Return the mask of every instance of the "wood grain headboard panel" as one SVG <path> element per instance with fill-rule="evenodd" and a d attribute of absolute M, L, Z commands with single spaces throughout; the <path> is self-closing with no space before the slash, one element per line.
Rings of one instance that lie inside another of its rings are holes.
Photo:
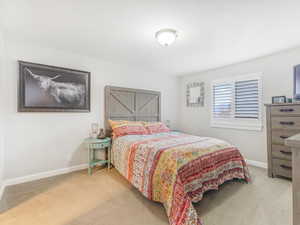
<path fill-rule="evenodd" d="M 110 86 L 105 86 L 105 128 L 108 135 L 112 132 L 110 126 L 108 122 L 109 119 L 114 120 L 144 121 L 161 121 L 161 93 L 156 91 L 137 89 L 126 88 Z"/>

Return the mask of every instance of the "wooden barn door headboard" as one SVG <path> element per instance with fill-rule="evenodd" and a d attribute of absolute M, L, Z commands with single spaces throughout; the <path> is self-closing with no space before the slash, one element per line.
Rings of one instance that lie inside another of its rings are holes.
<path fill-rule="evenodd" d="M 144 121 L 161 121 L 161 93 L 156 91 L 137 89 L 125 88 L 110 86 L 105 86 L 105 127 L 107 134 L 112 131 L 108 122 L 109 119 L 114 120 Z"/>

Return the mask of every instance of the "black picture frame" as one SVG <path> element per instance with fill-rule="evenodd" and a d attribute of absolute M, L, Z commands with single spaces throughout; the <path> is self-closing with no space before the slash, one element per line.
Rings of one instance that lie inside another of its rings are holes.
<path fill-rule="evenodd" d="M 41 64 L 22 61 L 18 61 L 19 67 L 18 103 L 18 112 L 90 112 L 90 88 L 91 76 L 90 72 Z"/>
<path fill-rule="evenodd" d="M 272 97 L 272 104 L 279 104 L 286 103 L 286 96 L 276 96 Z"/>

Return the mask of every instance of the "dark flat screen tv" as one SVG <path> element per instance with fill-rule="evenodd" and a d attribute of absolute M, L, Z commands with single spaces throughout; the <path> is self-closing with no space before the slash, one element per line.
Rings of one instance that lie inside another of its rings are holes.
<path fill-rule="evenodd" d="M 300 101 L 300 65 L 298 65 L 294 67 L 294 99 L 298 101 Z"/>

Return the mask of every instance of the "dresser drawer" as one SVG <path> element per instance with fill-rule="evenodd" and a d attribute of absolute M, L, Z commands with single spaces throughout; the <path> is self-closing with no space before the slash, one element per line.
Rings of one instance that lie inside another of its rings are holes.
<path fill-rule="evenodd" d="M 277 175 L 285 177 L 292 178 L 292 162 L 288 160 L 273 159 L 272 161 L 273 165 L 273 172 L 276 177 Z"/>
<path fill-rule="evenodd" d="M 279 128 L 286 129 L 299 129 L 300 131 L 300 117 L 279 117 L 274 116 L 271 120 L 271 128 L 274 129 L 281 129 Z"/>
<path fill-rule="evenodd" d="M 295 130 L 297 129 L 293 130 L 281 129 L 279 130 L 273 130 L 271 131 L 272 135 L 272 144 L 283 145 L 284 145 L 285 138 L 286 139 L 294 135 L 300 133 L 300 130 Z"/>
<path fill-rule="evenodd" d="M 274 145 L 273 143 L 272 148 L 272 157 L 279 158 L 279 159 L 292 160 L 292 152 L 290 148 L 286 146 L 280 145 Z"/>
<path fill-rule="evenodd" d="M 289 106 L 287 105 L 285 106 L 272 106 L 271 109 L 271 115 L 280 115 L 284 116 L 285 115 L 300 115 L 300 105 L 293 105 Z"/>

